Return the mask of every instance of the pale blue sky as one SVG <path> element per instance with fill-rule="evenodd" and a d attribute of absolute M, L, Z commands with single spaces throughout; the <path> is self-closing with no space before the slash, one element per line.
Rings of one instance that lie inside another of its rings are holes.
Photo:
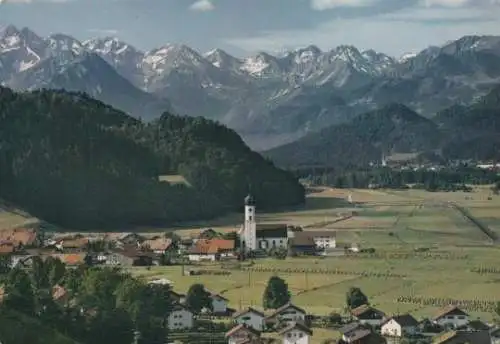
<path fill-rule="evenodd" d="M 202 52 L 218 47 L 237 55 L 247 55 L 259 50 L 272 51 L 314 44 L 323 49 L 330 49 L 341 44 L 352 44 L 361 49 L 371 48 L 397 56 L 407 52 L 418 51 L 430 45 L 435 45 L 470 34 L 500 34 L 500 0 L 199 0 L 0 0 L 0 25 L 13 24 L 20 27 L 27 26 L 42 35 L 58 32 L 69 34 L 81 40 L 97 36 L 116 36 L 143 50 L 147 50 L 168 43 L 184 43 Z"/>

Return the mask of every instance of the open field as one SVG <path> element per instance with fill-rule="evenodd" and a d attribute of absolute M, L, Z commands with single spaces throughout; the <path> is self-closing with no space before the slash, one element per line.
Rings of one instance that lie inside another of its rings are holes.
<path fill-rule="evenodd" d="M 0 200 L 0 229 L 8 229 L 20 227 L 30 225 L 39 222 L 37 219 L 22 211 L 18 209 L 10 207 L 9 205 Z"/>
<path fill-rule="evenodd" d="M 500 195 L 488 200 L 490 193 L 488 188 L 482 186 L 471 193 L 433 193 L 417 190 L 404 191 L 325 189 L 322 193 L 311 194 L 305 207 L 296 211 L 258 215 L 260 222 L 283 222 L 299 225 L 337 230 L 338 246 L 355 242 L 363 248 L 374 247 L 377 253 L 372 256 L 313 258 L 288 258 L 284 260 L 269 259 L 256 261 L 256 266 L 278 269 L 275 273 L 288 282 L 294 303 L 315 314 L 327 314 L 333 311 L 344 312 L 345 294 L 350 286 L 360 287 L 368 296 L 372 304 L 389 314 L 410 312 L 417 317 L 431 317 L 439 307 L 426 304 L 397 302 L 398 297 L 415 297 L 444 299 L 496 301 L 500 300 L 498 289 L 500 285 L 500 267 L 497 273 L 480 274 L 472 270 L 479 268 L 495 268 L 500 266 L 500 246 L 495 245 L 471 222 L 447 203 L 454 202 L 469 210 L 471 214 L 493 229 L 500 230 Z M 203 283 L 210 289 L 220 293 L 229 299 L 232 307 L 238 309 L 248 306 L 260 307 L 265 284 L 273 272 L 231 270 L 231 276 L 182 276 L 180 267 L 155 267 L 148 271 L 143 269 L 132 269 L 132 273 L 147 279 L 165 277 L 173 281 L 175 291 L 184 292 L 194 283 Z M 215 229 L 234 228 L 241 222 L 241 215 L 233 215 L 211 225 L 204 224 Z M 348 273 L 344 274 L 296 273 L 284 271 L 288 269 L 306 268 L 332 270 L 337 269 Z M 483 307 L 471 306 L 468 310 L 474 316 L 489 321 L 493 320 L 494 314 Z M 355 210 L 355 216 L 347 220 L 325 225 L 319 223 L 337 218 L 342 214 Z M 400 274 L 405 277 L 360 276 L 355 274 L 360 272 Z M 352 205 L 345 201 L 350 193 L 356 205 Z M 415 248 L 428 249 L 428 252 L 415 253 Z M 187 228 L 178 231 L 191 233 L 194 228 Z M 220 265 L 215 264 L 208 268 L 220 269 Z M 316 336 L 312 342 L 320 342 Z M 221 221 L 225 226 L 217 226 Z"/>

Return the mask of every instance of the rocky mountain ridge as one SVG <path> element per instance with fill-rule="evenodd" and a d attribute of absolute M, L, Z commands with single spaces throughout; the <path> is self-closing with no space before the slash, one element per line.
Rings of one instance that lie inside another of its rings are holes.
<path fill-rule="evenodd" d="M 455 103 L 467 104 L 485 93 L 500 80 L 500 36 L 467 36 L 439 47 L 430 47 L 417 54 L 406 54 L 401 60 L 373 50 L 361 51 L 352 46 L 342 45 L 325 52 L 313 45 L 275 56 L 264 52 L 239 59 L 218 48 L 204 54 L 184 45 L 169 44 L 144 52 L 121 40 L 111 37 L 98 38 L 82 42 L 64 34 L 55 34 L 43 39 L 28 28 L 18 29 L 13 26 L 8 26 L 0 32 L 0 83 L 18 89 L 23 89 L 68 87 L 72 90 L 87 92 L 136 116 L 155 118 L 167 107 L 177 113 L 216 119 L 236 130 L 257 150 L 285 142 L 330 125 L 350 120 L 353 116 L 395 102 L 405 104 L 422 115 L 428 116 Z M 102 67 L 97 57 L 113 68 L 104 76 L 95 76 L 99 67 L 73 67 L 88 60 L 89 53 L 96 56 L 91 60 Z M 113 85 L 127 83 L 129 103 L 140 103 L 139 107 L 121 103 L 126 101 L 113 90 L 101 91 L 103 84 Z M 82 82 L 75 71 L 79 68 L 87 70 Z M 74 71 L 72 76 L 63 75 L 69 70 Z M 69 69 L 53 67 L 71 65 Z M 104 82 L 103 78 L 115 81 Z"/>

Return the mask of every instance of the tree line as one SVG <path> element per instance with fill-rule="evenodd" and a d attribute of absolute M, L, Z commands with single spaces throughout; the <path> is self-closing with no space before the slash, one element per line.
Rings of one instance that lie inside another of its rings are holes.
<path fill-rule="evenodd" d="M 166 113 L 154 122 L 144 123 L 83 94 L 44 90 L 19 94 L 0 87 L 0 197 L 24 208 L 36 216 L 58 225 L 81 229 L 163 224 L 181 221 L 207 219 L 227 212 L 241 209 L 243 197 L 251 190 L 258 201 L 260 209 L 271 209 L 304 202 L 304 189 L 292 173 L 277 168 L 269 161 L 249 149 L 235 132 L 215 122 L 201 118 L 181 117 Z M 158 177 L 167 174 L 182 174 L 191 186 L 159 182 Z"/>
<path fill-rule="evenodd" d="M 414 188 L 419 188 L 431 191 L 471 191 L 467 185 L 479 185 L 500 183 L 500 176 L 494 171 L 468 167 L 463 167 L 454 169 L 450 168 L 435 171 L 427 170 L 396 170 L 388 168 L 361 169 L 337 171 L 326 171 L 326 173 L 314 174 L 313 170 L 297 172 L 298 176 L 303 178 L 313 185 L 329 185 L 339 188 L 392 188 L 396 189 L 407 188 L 409 184 Z"/>

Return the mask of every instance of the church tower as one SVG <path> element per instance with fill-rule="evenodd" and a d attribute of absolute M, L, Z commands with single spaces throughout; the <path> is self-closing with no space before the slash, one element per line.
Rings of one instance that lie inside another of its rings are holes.
<path fill-rule="evenodd" d="M 256 203 L 254 198 L 250 194 L 244 198 L 245 208 L 245 219 L 243 229 L 243 234 L 241 238 L 243 244 L 242 246 L 248 251 L 252 251 L 257 249 L 256 230 Z"/>

